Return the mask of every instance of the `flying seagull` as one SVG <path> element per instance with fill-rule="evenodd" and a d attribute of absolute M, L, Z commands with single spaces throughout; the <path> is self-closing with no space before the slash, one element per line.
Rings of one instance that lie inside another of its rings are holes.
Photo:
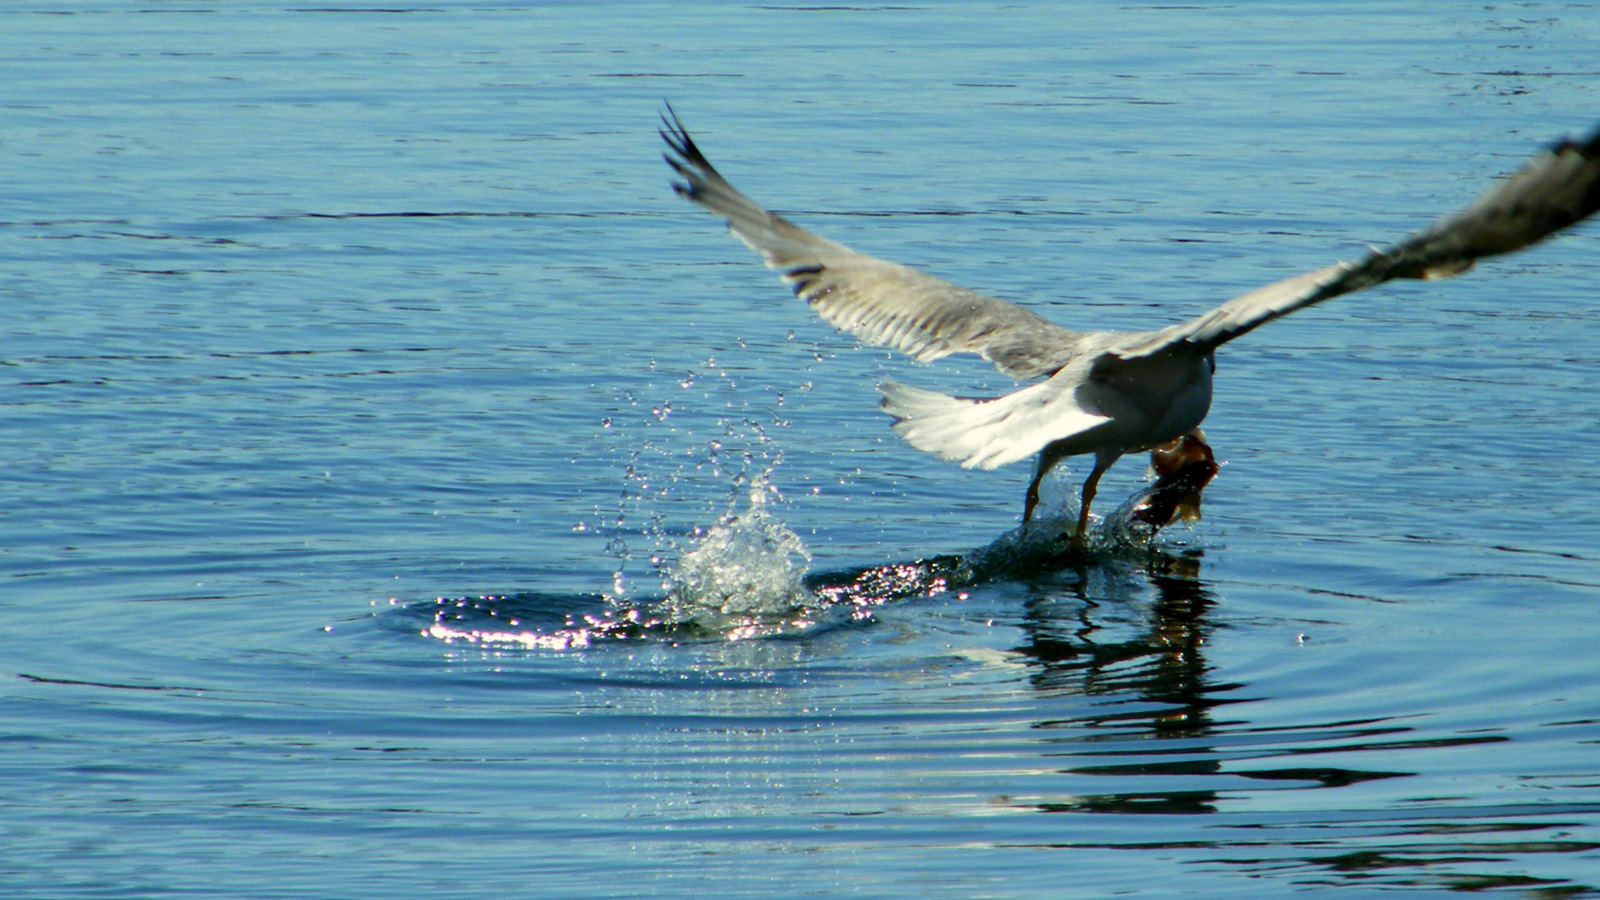
<path fill-rule="evenodd" d="M 1389 247 L 1245 293 L 1190 321 L 1143 332 L 1074 332 L 1017 305 L 981 294 L 911 268 L 869 256 L 811 233 L 756 204 L 723 178 L 698 148 L 669 104 L 662 116 L 665 159 L 681 178 L 674 191 L 727 221 L 730 229 L 826 321 L 870 344 L 887 346 L 925 363 L 956 353 L 976 354 L 1026 386 L 993 399 L 955 397 L 887 380 L 878 385 L 882 409 L 894 418 L 893 429 L 913 446 L 970 468 L 992 469 L 1037 454 L 1036 470 L 1025 495 L 1024 525 L 1034 516 L 1041 480 L 1062 458 L 1093 453 L 1094 465 L 1084 484 L 1074 543 L 1082 546 L 1098 481 L 1120 456 L 1162 445 L 1196 430 L 1211 406 L 1214 354 L 1222 344 L 1293 311 L 1398 278 L 1441 278 L 1463 273 L 1479 258 L 1517 251 L 1584 219 L 1600 208 L 1600 127 L 1583 139 L 1556 142 L 1460 212 Z"/>

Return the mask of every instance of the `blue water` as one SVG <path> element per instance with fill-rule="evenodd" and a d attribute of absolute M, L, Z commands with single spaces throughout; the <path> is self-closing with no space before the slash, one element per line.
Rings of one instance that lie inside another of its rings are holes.
<path fill-rule="evenodd" d="M 3 897 L 1049 897 L 1499 893 L 1535 897 L 1600 896 L 1600 491 L 1592 477 L 1600 438 L 1600 233 L 1594 226 L 1449 282 L 1401 284 L 1294 315 L 1225 348 L 1207 432 L 1224 464 L 1197 526 L 1080 561 L 1026 556 L 1013 540 L 1029 467 L 967 472 L 905 447 L 872 404 L 881 377 L 967 394 L 1008 384 L 979 362 L 914 366 L 822 326 L 717 223 L 672 195 L 654 126 L 665 97 L 733 182 L 827 236 L 1014 300 L 1075 328 L 1147 327 L 1180 319 L 1261 283 L 1358 254 L 1448 212 L 1543 143 L 1600 119 L 1600 10 L 1589 4 L 915 5 L 628 3 L 70 4 L 21 0 L 0 14 L 0 869 Z M 1125 459 L 1101 487 L 1101 513 L 1141 488 L 1141 461 Z"/>

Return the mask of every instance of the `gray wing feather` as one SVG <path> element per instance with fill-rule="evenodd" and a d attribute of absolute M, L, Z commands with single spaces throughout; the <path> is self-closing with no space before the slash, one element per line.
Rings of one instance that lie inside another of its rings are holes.
<path fill-rule="evenodd" d="M 1242 295 L 1193 320 L 1145 335 L 1116 354 L 1125 358 L 1150 355 L 1176 343 L 1185 342 L 1209 350 L 1295 310 L 1397 278 L 1440 278 L 1465 272 L 1477 259 L 1517 251 L 1579 222 L 1600 209 L 1600 132 L 1599 128 L 1582 141 L 1564 140 L 1549 148 L 1462 211 L 1405 240 L 1353 262 L 1347 262 L 1280 281 Z"/>
<path fill-rule="evenodd" d="M 731 231 L 755 252 L 826 321 L 870 344 L 887 346 L 924 362 L 959 353 L 977 354 L 1017 380 L 1041 377 L 1059 369 L 1070 357 L 1080 336 L 1017 305 L 972 291 L 919 271 L 864 254 L 814 234 L 756 204 L 726 181 L 700 151 L 668 106 L 661 134 L 671 151 L 663 156 L 684 181 L 673 186 L 679 194 L 727 220 Z"/>

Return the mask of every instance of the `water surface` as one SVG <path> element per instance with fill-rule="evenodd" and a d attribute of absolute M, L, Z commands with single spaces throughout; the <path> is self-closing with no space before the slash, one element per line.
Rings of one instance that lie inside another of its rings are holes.
<path fill-rule="evenodd" d="M 1146 327 L 1194 314 L 1238 292 L 1395 238 L 1459 204 L 1547 140 L 1594 125 L 1600 16 L 1587 4 L 1235 6 L 490 4 L 196 7 L 26 2 L 0 10 L 0 173 L 0 580 L 0 892 L 8 896 L 663 896 L 1074 897 L 1497 892 L 1542 897 L 1600 894 L 1599 508 L 1591 471 L 1600 418 L 1600 255 L 1594 228 L 1448 283 L 1397 285 L 1292 316 L 1225 349 L 1208 432 L 1225 463 L 1197 527 L 1077 560 L 1015 538 L 1027 468 L 966 472 L 903 446 L 873 407 L 877 378 L 972 394 L 1008 384 L 978 363 L 920 367 L 856 345 L 813 319 L 719 224 L 671 196 L 654 124 L 666 97 L 734 183 L 830 237 L 1014 300 L 1075 328 Z M 1102 485 L 1103 513 L 1142 487 L 1139 460 L 1125 460 Z"/>

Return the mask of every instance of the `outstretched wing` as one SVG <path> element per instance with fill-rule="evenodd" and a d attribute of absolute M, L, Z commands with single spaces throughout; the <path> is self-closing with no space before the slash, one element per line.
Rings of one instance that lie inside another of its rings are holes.
<path fill-rule="evenodd" d="M 1563 140 L 1544 151 L 1462 211 L 1405 240 L 1353 262 L 1342 263 L 1271 284 L 1234 299 L 1193 320 L 1145 335 L 1135 345 L 1117 350 L 1116 355 L 1127 358 L 1150 355 L 1179 342 L 1209 350 L 1290 312 L 1397 278 L 1436 278 L 1453 276 L 1469 269 L 1477 259 L 1517 251 L 1579 222 L 1600 209 L 1600 132 L 1599 128 L 1582 141 Z"/>
<path fill-rule="evenodd" d="M 780 273 L 781 278 L 826 321 L 868 343 L 887 346 L 925 363 L 957 352 L 977 354 L 1014 379 L 1041 378 L 1063 366 L 1080 336 L 1017 305 L 972 291 L 908 267 L 881 260 L 820 237 L 759 206 L 728 183 L 706 159 L 668 105 L 660 134 L 671 150 L 663 156 L 684 181 L 673 183 L 676 192 L 726 220 L 732 232 Z"/>

